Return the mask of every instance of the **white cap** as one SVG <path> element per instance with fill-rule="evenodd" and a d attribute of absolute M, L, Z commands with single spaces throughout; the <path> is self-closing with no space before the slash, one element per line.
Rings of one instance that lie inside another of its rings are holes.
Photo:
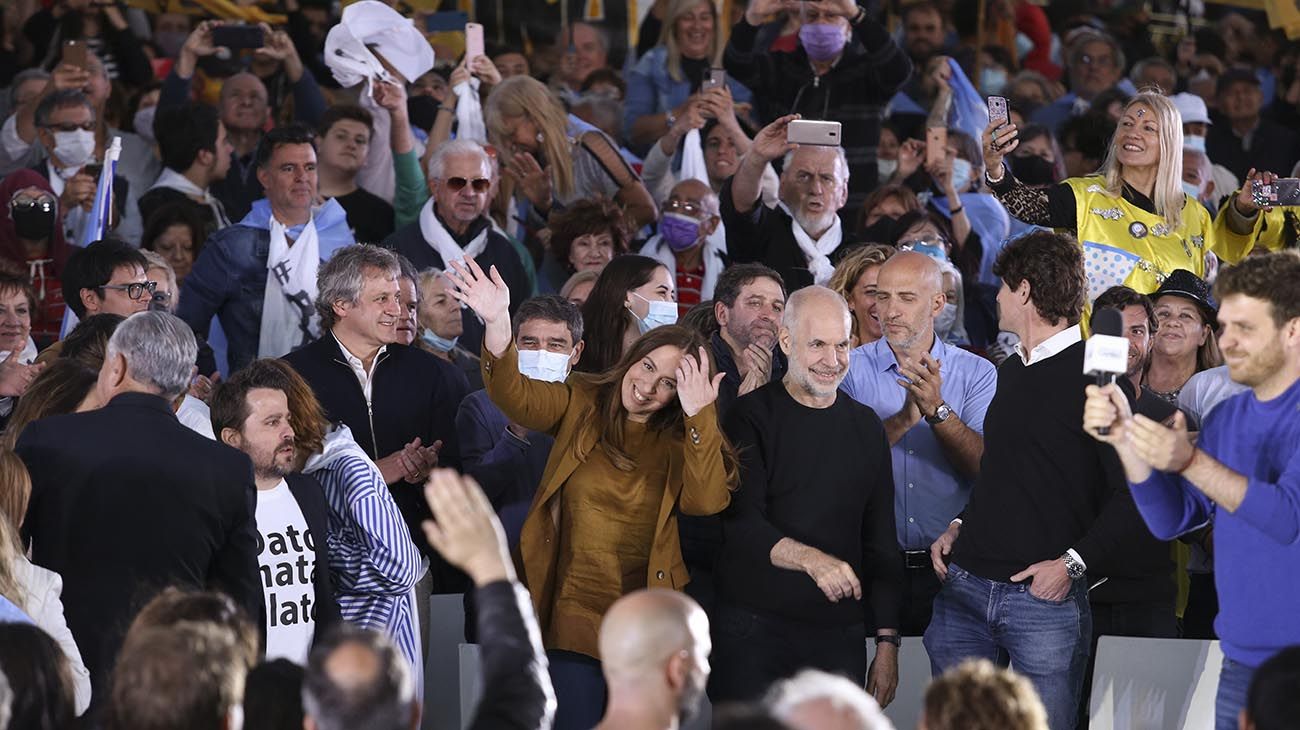
<path fill-rule="evenodd" d="M 1183 124 L 1196 123 L 1213 124 L 1208 115 L 1207 107 L 1202 97 L 1186 92 L 1182 92 L 1172 96 L 1171 100 L 1179 112 Z"/>
<path fill-rule="evenodd" d="M 325 60 L 338 78 L 340 70 L 334 66 L 371 65 L 373 55 L 365 52 L 366 47 L 372 47 L 410 83 L 432 69 L 434 64 L 433 49 L 411 20 L 403 16 L 385 3 L 374 0 L 361 0 L 344 8 L 340 22 L 331 29 L 326 39 Z M 353 86 L 339 79 L 344 86 Z"/>

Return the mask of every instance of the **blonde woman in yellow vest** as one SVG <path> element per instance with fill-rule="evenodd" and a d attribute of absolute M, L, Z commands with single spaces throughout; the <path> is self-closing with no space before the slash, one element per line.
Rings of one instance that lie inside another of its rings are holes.
<path fill-rule="evenodd" d="M 1182 119 L 1171 101 L 1160 94 L 1143 91 L 1127 102 L 1100 173 L 1094 176 L 1071 178 L 1048 188 L 1032 188 L 1021 183 L 1004 167 L 1003 158 L 1018 146 L 1016 125 L 989 126 L 982 137 L 989 188 L 1013 216 L 1027 223 L 1073 232 L 1083 246 L 1090 301 L 1111 286 L 1122 284 L 1144 294 L 1155 292 L 1173 270 L 1185 269 L 1204 277 L 1206 253 L 1211 251 L 1228 263 L 1236 263 L 1250 251 L 1262 216 L 1250 195 L 1250 183 L 1256 178 L 1271 182 L 1272 174 L 1251 172 L 1241 191 L 1212 219 L 1207 209 L 1182 190 Z"/>

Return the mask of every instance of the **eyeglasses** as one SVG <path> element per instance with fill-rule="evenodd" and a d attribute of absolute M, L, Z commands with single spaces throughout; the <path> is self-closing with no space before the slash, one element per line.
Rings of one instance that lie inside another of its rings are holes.
<path fill-rule="evenodd" d="M 148 281 L 117 285 L 102 285 L 100 289 L 125 291 L 129 299 L 134 300 L 139 300 L 144 294 L 146 290 L 149 292 L 151 300 L 157 286 L 157 282 L 153 281 Z"/>
<path fill-rule="evenodd" d="M 1079 59 L 1081 64 L 1085 66 L 1090 66 L 1111 67 L 1115 65 L 1115 59 L 1112 55 L 1093 56 L 1089 54 L 1083 54 Z"/>
<path fill-rule="evenodd" d="M 79 130 L 89 131 L 94 132 L 97 124 L 93 121 L 82 124 L 78 124 L 69 122 L 56 124 L 45 124 L 45 128 L 60 132 L 73 132 Z"/>
<path fill-rule="evenodd" d="M 673 199 L 666 202 L 663 206 L 663 210 L 669 212 L 677 212 L 685 214 L 689 216 L 695 217 L 705 212 L 704 208 L 699 204 L 692 201 L 685 201 Z"/>
<path fill-rule="evenodd" d="M 477 178 L 470 180 L 463 177 L 452 177 L 445 180 L 447 187 L 453 192 L 459 192 L 469 184 L 475 193 L 485 193 L 491 188 L 491 180 L 484 178 Z"/>
<path fill-rule="evenodd" d="M 21 194 L 14 197 L 9 204 L 11 211 L 15 211 L 35 209 L 39 209 L 44 212 L 51 212 L 55 210 L 55 199 L 49 195 L 43 195 L 36 197 L 24 194 Z"/>

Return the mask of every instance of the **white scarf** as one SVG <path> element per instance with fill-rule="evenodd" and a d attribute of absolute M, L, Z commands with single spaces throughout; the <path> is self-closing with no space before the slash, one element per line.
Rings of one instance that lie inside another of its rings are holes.
<path fill-rule="evenodd" d="M 720 256 L 727 252 L 725 228 L 720 221 L 716 230 L 700 245 L 703 246 L 702 262 L 704 267 L 704 273 L 701 285 L 701 301 L 706 301 L 713 298 L 718 278 L 725 265 Z M 638 253 L 658 260 L 669 272 L 674 283 L 677 275 L 676 256 L 670 247 L 662 241 L 661 235 L 656 234 L 648 240 Z"/>
<path fill-rule="evenodd" d="M 812 274 L 816 285 L 825 285 L 834 273 L 834 267 L 831 263 L 829 257 L 841 244 L 843 236 L 841 220 L 838 215 L 833 215 L 832 226 L 816 241 L 804 230 L 788 207 L 782 202 L 777 205 L 790 216 L 793 236 L 808 263 L 808 269 Z"/>
<path fill-rule="evenodd" d="M 267 262 L 267 283 L 264 294 L 258 352 L 259 357 L 281 357 L 315 339 L 319 333 L 319 317 L 315 310 L 315 302 L 317 295 L 317 271 L 320 263 L 318 237 L 313 216 L 291 246 L 288 240 L 286 228 L 272 214 L 270 222 L 270 244 Z"/>
<path fill-rule="evenodd" d="M 682 145 L 682 157 L 679 180 L 695 179 L 707 185 L 711 185 L 704 157 L 701 135 L 699 129 L 690 129 L 685 136 Z"/>
<path fill-rule="evenodd" d="M 183 193 L 196 201 L 209 206 L 212 211 L 218 228 L 225 228 L 231 224 L 220 201 L 211 195 L 208 189 L 201 189 L 182 174 L 170 168 L 164 168 L 158 179 L 149 189 L 167 188 Z"/>
<path fill-rule="evenodd" d="M 434 214 L 434 200 L 432 196 L 421 209 L 419 216 L 419 222 L 422 235 L 427 244 L 436 251 L 442 260 L 444 270 L 450 270 L 452 261 L 462 261 L 466 256 L 477 257 L 485 250 L 489 233 L 492 229 L 492 225 L 486 226 L 463 250 Z"/>
<path fill-rule="evenodd" d="M 460 83 L 454 86 L 452 90 L 458 98 L 456 109 L 457 125 L 455 138 L 472 140 L 484 145 L 488 143 L 487 134 L 479 94 L 480 82 L 478 78 L 471 77 L 469 81 Z"/>

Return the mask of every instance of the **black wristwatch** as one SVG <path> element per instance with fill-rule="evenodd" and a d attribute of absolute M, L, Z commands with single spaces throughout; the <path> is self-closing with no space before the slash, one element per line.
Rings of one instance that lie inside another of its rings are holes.
<path fill-rule="evenodd" d="M 937 425 L 947 420 L 953 413 L 952 408 L 945 403 L 941 403 L 936 409 L 935 414 L 925 416 L 924 419 L 929 425 Z"/>
<path fill-rule="evenodd" d="M 878 645 L 882 643 L 888 643 L 893 645 L 897 648 L 901 647 L 901 637 L 898 635 L 875 635 L 875 644 Z"/>

